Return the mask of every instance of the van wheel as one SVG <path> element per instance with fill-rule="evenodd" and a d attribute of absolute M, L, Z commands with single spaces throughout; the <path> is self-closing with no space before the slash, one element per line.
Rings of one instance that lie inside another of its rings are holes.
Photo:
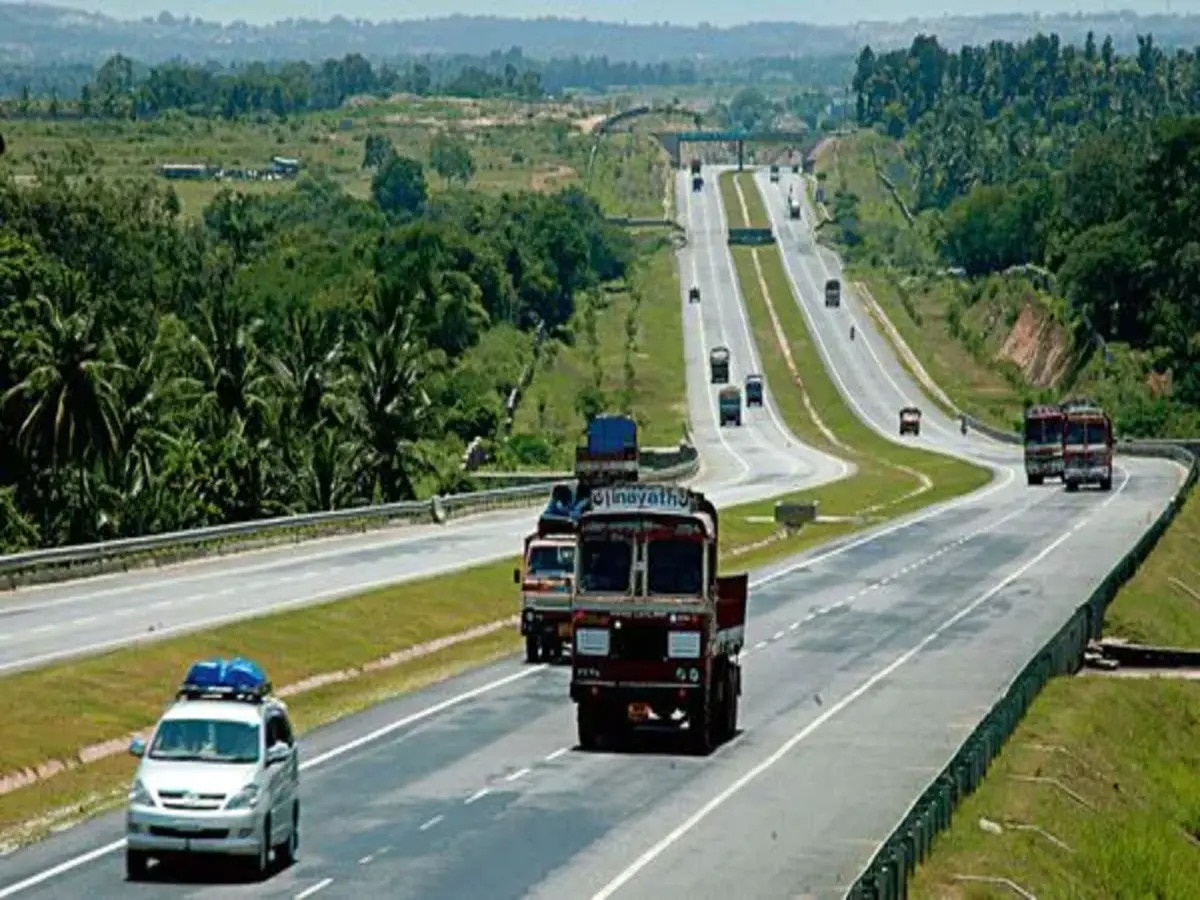
<path fill-rule="evenodd" d="M 264 822 L 263 831 L 259 850 L 252 863 L 252 875 L 259 880 L 263 880 L 268 876 L 270 869 L 272 823 L 269 815 Z"/>
<path fill-rule="evenodd" d="M 128 881 L 137 882 L 145 880 L 148 874 L 149 862 L 148 854 L 144 851 L 132 850 L 127 849 L 125 854 L 126 876 Z"/>
<path fill-rule="evenodd" d="M 293 805 L 291 828 L 287 840 L 276 847 L 276 860 L 281 868 L 286 868 L 294 864 L 298 858 L 299 840 L 299 824 L 300 816 L 298 802 Z"/>
<path fill-rule="evenodd" d="M 534 663 L 538 661 L 540 652 L 539 638 L 535 635 L 527 635 L 525 639 L 525 658 L 528 663 Z"/>

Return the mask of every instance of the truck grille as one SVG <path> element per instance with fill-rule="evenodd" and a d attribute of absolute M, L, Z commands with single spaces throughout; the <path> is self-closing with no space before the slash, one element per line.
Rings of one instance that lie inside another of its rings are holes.
<path fill-rule="evenodd" d="M 621 622 L 619 628 L 613 628 L 611 632 L 611 646 L 609 658 L 615 660 L 647 662 L 663 661 L 668 658 L 667 630 L 661 622 L 644 624 L 635 620 L 626 620 Z"/>

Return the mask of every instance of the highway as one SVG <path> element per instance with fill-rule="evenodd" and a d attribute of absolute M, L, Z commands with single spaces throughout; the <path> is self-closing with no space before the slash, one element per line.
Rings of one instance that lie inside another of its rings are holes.
<path fill-rule="evenodd" d="M 121 813 L 106 815 L 13 854 L 0 862 L 0 897 L 161 897 L 509 897 L 840 896 L 879 843 L 1033 652 L 1055 631 L 1174 493 L 1183 471 L 1163 461 L 1124 460 L 1112 493 L 1025 487 L 1011 449 L 961 434 L 924 402 L 926 425 L 919 443 L 1002 463 L 997 479 L 981 491 L 752 575 L 740 736 L 706 759 L 664 753 L 585 753 L 575 749 L 574 707 L 566 697 L 566 670 L 507 661 L 468 673 L 316 731 L 305 738 L 301 860 L 262 885 L 198 876 L 143 885 L 122 883 Z M 856 306 L 829 313 L 810 282 L 827 262 L 815 260 L 810 235 L 781 228 L 790 269 L 798 278 L 803 308 L 818 325 L 822 353 L 862 416 L 893 440 L 898 406 L 919 395 L 873 332 L 865 343 L 838 340 Z M 687 214 L 694 227 L 708 221 L 697 277 L 718 283 L 730 271 L 715 173 L 707 170 L 704 196 L 691 201 Z M 771 464 L 783 435 L 728 428 L 713 465 L 727 472 L 735 457 L 757 451 Z M 718 300 L 720 318 L 706 319 L 705 339 L 722 332 L 737 361 L 737 294 L 726 280 L 718 297 L 702 282 L 703 308 Z M 776 477 L 818 476 L 825 463 L 802 453 L 792 470 L 779 461 Z"/>
<path fill-rule="evenodd" d="M 533 529 L 539 509 L 492 511 L 439 525 L 417 526 L 317 541 L 173 566 L 0 593 L 0 674 L 139 641 L 153 640 L 262 613 L 325 601 L 386 585 L 456 570 L 519 553 L 519 536 Z M 732 350 L 731 383 L 740 384 L 756 354 L 740 304 L 717 300 L 734 298 L 735 277 L 724 249 L 724 228 L 712 203 L 716 183 L 694 202 L 680 181 L 680 209 L 688 209 L 692 245 L 680 254 L 689 412 L 694 442 L 701 455 L 702 471 L 692 486 L 707 492 L 720 507 L 756 500 L 845 476 L 849 469 L 843 462 L 801 445 L 783 426 L 768 391 L 766 408 L 746 411 L 742 428 L 718 428 L 716 386 L 709 384 L 708 349 L 722 342 Z M 709 302 L 688 305 L 685 292 L 695 282 Z"/>

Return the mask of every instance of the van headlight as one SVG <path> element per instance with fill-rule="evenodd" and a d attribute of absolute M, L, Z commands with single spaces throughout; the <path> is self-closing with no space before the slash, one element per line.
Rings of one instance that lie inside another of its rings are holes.
<path fill-rule="evenodd" d="M 257 784 L 249 784 L 231 798 L 226 804 L 225 809 L 230 810 L 254 809 L 260 797 L 260 790 Z"/>
<path fill-rule="evenodd" d="M 131 788 L 128 794 L 128 800 L 131 805 L 148 806 L 156 806 L 155 798 L 140 779 L 135 779 Z"/>

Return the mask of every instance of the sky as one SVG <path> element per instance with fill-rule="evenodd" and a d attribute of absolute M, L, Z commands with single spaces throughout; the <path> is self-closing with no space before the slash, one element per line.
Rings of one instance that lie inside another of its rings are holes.
<path fill-rule="evenodd" d="M 1114 12 L 1127 9 L 1140 13 L 1200 13 L 1200 0 L 954 0 L 843 0 L 833 3 L 796 0 L 668 0 L 498 0 L 285 0 L 56 0 L 44 0 L 50 4 L 100 12 L 119 18 L 154 16 L 164 9 L 176 15 L 191 15 L 208 20 L 226 22 L 241 19 L 256 25 L 290 17 L 329 18 L 336 14 L 378 20 L 435 17 L 456 13 L 521 17 L 554 16 L 629 23 L 666 22 L 690 26 L 705 22 L 722 26 L 758 21 L 794 21 L 837 26 L 867 19 L 899 21 L 912 17 L 931 18 L 947 15 L 974 15 L 998 13 Z"/>

